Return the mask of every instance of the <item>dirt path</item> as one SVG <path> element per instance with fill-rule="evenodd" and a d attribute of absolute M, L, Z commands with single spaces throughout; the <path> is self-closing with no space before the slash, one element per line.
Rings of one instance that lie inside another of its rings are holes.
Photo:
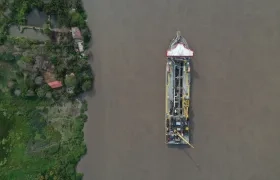
<path fill-rule="evenodd" d="M 94 43 L 93 49 L 94 55 L 93 67 L 96 74 L 96 92 L 95 96 L 90 97 L 89 110 L 90 119 L 86 125 L 85 135 L 88 146 L 88 154 L 82 161 L 78 169 L 86 174 L 84 180 L 178 180 L 182 179 L 201 180 L 279 180 L 280 174 L 280 159 L 278 155 L 280 151 L 279 115 L 280 67 L 279 55 L 280 39 L 280 2 L 275 0 L 264 1 L 260 0 L 215 0 L 209 1 L 195 0 L 156 0 L 150 1 L 128 0 L 84 0 L 85 6 L 89 16 L 88 21 L 92 30 Z M 165 51 L 169 42 L 174 36 L 177 29 L 181 30 L 195 54 L 194 62 L 195 74 L 193 93 L 193 106 L 195 126 L 194 139 L 195 149 L 187 149 L 167 148 L 164 143 L 164 89 Z"/>

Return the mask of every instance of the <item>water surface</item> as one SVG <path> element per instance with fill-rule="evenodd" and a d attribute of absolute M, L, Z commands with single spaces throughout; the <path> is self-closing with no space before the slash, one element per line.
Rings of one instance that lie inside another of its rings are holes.
<path fill-rule="evenodd" d="M 25 28 L 23 32 L 20 32 L 18 27 L 16 26 L 11 26 L 10 29 L 10 35 L 16 37 L 23 37 L 28 38 L 33 40 L 37 40 L 44 41 L 49 40 L 49 37 L 48 36 L 44 34 L 39 32 L 39 30 L 29 29 Z"/>
<path fill-rule="evenodd" d="M 280 150 L 279 115 L 280 85 L 279 81 L 280 73 L 279 49 L 280 45 L 280 2 L 275 0 L 264 1 L 260 0 L 251 1 L 221 0 L 204 1 L 200 0 L 161 0 L 143 1 L 135 0 L 84 0 L 85 7 L 88 13 L 88 22 L 92 31 L 94 44 L 92 50 L 94 55 L 93 66 L 96 76 L 96 95 L 89 97 L 89 119 L 85 128 L 85 134 L 88 147 L 88 153 L 77 168 L 86 174 L 84 180 L 177 180 L 181 179 L 202 180 L 279 180 L 280 174 L 280 161 L 279 154 Z M 194 143 L 195 149 L 187 149 L 169 148 L 164 143 L 164 116 L 165 50 L 179 28 L 191 47 L 196 52 L 193 60 L 194 72 L 192 100 L 194 128 Z"/>

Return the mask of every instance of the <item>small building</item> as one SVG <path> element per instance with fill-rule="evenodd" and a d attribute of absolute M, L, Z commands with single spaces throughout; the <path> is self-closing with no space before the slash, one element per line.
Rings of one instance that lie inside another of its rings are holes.
<path fill-rule="evenodd" d="M 83 56 L 84 56 L 84 46 L 83 41 L 79 40 L 75 40 L 75 45 L 74 43 L 75 51 L 78 52 Z"/>
<path fill-rule="evenodd" d="M 55 89 L 53 88 L 58 88 L 63 86 L 61 81 L 57 81 L 54 73 L 54 67 L 52 64 L 52 66 L 48 68 L 48 70 L 43 73 L 44 79 L 47 84 L 52 88 Z"/>
<path fill-rule="evenodd" d="M 77 42 L 79 52 L 81 52 L 81 54 L 84 50 L 83 42 L 81 41 L 79 42 Z"/>
<path fill-rule="evenodd" d="M 82 56 L 83 55 L 84 57 L 83 51 L 84 53 L 84 44 L 82 34 L 79 28 L 77 27 L 72 27 L 71 29 L 73 40 L 74 38 L 75 46 L 74 44 L 76 52 L 80 52 Z"/>
<path fill-rule="evenodd" d="M 55 89 L 56 88 L 62 87 L 62 82 L 60 81 L 52 81 L 54 82 L 49 82 L 48 84 L 51 88 Z"/>
<path fill-rule="evenodd" d="M 74 39 L 77 40 L 75 39 L 82 40 L 83 39 L 80 29 L 77 27 L 72 27 L 71 30 L 73 39 Z"/>

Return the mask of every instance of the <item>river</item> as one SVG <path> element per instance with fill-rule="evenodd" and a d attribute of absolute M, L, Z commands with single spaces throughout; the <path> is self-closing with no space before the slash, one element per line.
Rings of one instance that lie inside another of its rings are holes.
<path fill-rule="evenodd" d="M 276 0 L 214 0 L 210 1 L 196 0 L 84 0 L 84 5 L 89 17 L 88 22 L 92 31 L 93 41 L 92 51 L 94 55 L 92 63 L 96 78 L 95 85 L 95 93 L 89 96 L 89 118 L 85 128 L 85 137 L 88 148 L 88 154 L 84 157 L 77 169 L 85 174 L 84 180 L 178 180 L 182 179 L 199 180 L 279 180 L 280 174 L 280 160 L 279 156 L 280 148 L 279 118 L 280 86 L 279 56 L 280 38 L 280 2 Z M 193 60 L 194 72 L 192 101 L 194 128 L 194 149 L 169 148 L 164 143 L 164 94 L 165 52 L 171 39 L 175 36 L 176 30 L 180 30 L 195 53 Z"/>

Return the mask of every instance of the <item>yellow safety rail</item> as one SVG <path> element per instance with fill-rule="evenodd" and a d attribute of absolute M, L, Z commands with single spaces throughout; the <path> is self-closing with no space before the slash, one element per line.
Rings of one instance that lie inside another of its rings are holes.
<path fill-rule="evenodd" d="M 189 94 L 188 95 L 184 95 L 183 98 L 183 111 L 186 118 L 190 117 L 189 116 L 189 114 L 188 110 L 190 105 L 189 98 Z M 184 74 L 185 72 L 187 77 L 188 76 L 188 73 L 186 73 L 186 66 L 187 62 L 183 63 L 185 64 L 184 69 Z M 190 92 L 190 85 L 188 85 L 187 89 L 188 88 L 187 92 L 184 93 L 191 93 Z M 187 81 L 186 84 L 189 84 L 188 80 L 188 78 L 185 80 Z"/>
<path fill-rule="evenodd" d="M 166 97 L 165 95 L 166 101 L 166 105 L 165 103 L 166 107 L 166 114 L 169 114 L 168 105 L 168 97 L 169 99 L 168 95 L 169 83 L 170 80 L 169 73 L 167 75 L 166 89 Z"/>
<path fill-rule="evenodd" d="M 169 99 L 168 95 L 169 85 L 170 79 L 170 75 L 167 71 L 167 75 L 166 79 L 167 83 L 166 81 L 166 87 L 165 92 L 166 90 L 165 94 L 166 92 L 165 97 L 166 100 L 165 105 L 165 129 L 166 127 L 167 121 L 168 121 L 170 117 L 168 116 L 170 116 L 168 108 L 168 99 Z"/>
<path fill-rule="evenodd" d="M 183 100 L 183 109 L 185 117 L 188 118 L 189 114 L 188 112 L 189 104 L 189 100 L 184 98 L 186 97 L 184 95 Z"/>

